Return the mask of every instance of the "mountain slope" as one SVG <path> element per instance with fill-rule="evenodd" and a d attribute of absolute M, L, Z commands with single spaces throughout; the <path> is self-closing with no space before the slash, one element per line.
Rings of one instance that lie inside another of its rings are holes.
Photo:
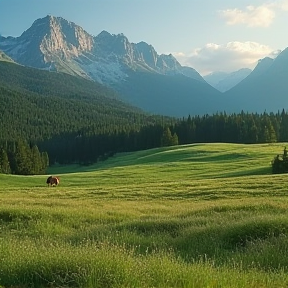
<path fill-rule="evenodd" d="M 138 119 L 137 124 L 142 125 L 149 118 L 145 114 L 138 109 L 123 103 L 117 99 L 115 93 L 110 89 L 94 82 L 73 76 L 29 68 L 11 63 L 0 61 L 0 113 L 1 139 L 6 139 L 14 140 L 20 137 L 31 139 L 42 139 L 63 133 L 70 132 L 76 132 L 86 127 L 124 127 L 130 125 Z"/>
<path fill-rule="evenodd" d="M 55 96 L 68 99 L 72 99 L 84 101 L 90 103 L 106 104 L 110 103 L 112 107 L 117 107 L 117 105 L 124 106 L 128 109 L 135 111 L 136 108 L 125 104 L 116 97 L 118 97 L 114 91 L 98 83 L 81 78 L 61 73 L 50 72 L 27 67 L 6 62 L 0 61 L 0 85 L 13 90 L 37 93 L 37 94 L 45 96 Z"/>
<path fill-rule="evenodd" d="M 265 111 L 272 112 L 288 108 L 288 84 L 287 80 L 288 74 L 288 48 L 287 48 L 281 52 L 276 59 L 266 58 L 259 62 L 256 67 L 250 75 L 237 85 L 225 93 L 224 96 L 226 99 L 231 111 L 239 111 L 239 109 L 250 112 L 261 112 Z"/>
<path fill-rule="evenodd" d="M 171 115 L 177 117 L 186 117 L 189 115 L 199 115 L 215 113 L 223 110 L 223 102 L 221 93 L 206 83 L 191 79 L 182 75 L 163 75 L 141 72 L 130 74 L 124 85 L 119 84 L 114 86 L 125 101 L 135 106 L 140 107 L 146 111 L 153 113 L 165 115 Z"/>

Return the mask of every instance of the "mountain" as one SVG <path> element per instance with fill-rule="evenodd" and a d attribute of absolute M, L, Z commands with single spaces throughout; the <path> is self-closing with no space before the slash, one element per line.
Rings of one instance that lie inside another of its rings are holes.
<path fill-rule="evenodd" d="M 218 71 L 214 71 L 216 72 L 211 72 L 211 73 L 204 76 L 203 77 L 204 80 L 212 86 L 216 88 L 217 84 L 228 76 L 229 74 L 228 72 Z"/>
<path fill-rule="evenodd" d="M 105 83 L 113 82 L 124 79 L 127 76 L 124 68 L 129 68 L 135 70 L 156 72 L 162 74 L 182 74 L 203 82 L 203 78 L 193 69 L 189 67 L 182 67 L 176 59 L 171 55 L 158 55 L 154 48 L 143 41 L 137 44 L 131 43 L 123 34 L 113 35 L 103 30 L 98 36 L 94 37 L 88 33 L 81 27 L 60 17 L 56 17 L 48 15 L 44 18 L 36 20 L 28 30 L 24 32 L 20 37 L 0 37 L 0 48 L 8 55 L 19 63 L 23 65 L 52 70 L 61 71 L 71 74 L 78 75 Z"/>
<path fill-rule="evenodd" d="M 239 109 L 250 112 L 264 112 L 265 110 L 269 112 L 276 112 L 280 110 L 288 108 L 288 81 L 287 83 L 288 75 L 288 48 L 285 48 L 275 59 L 267 58 L 260 60 L 254 70 L 242 82 L 223 94 L 230 111 L 239 111 Z"/>
<path fill-rule="evenodd" d="M 120 94 L 124 100 L 132 105 L 139 107 L 150 113 L 156 114 L 169 115 L 180 117 L 191 115 L 200 115 L 216 113 L 218 111 L 222 111 L 224 103 L 223 102 L 221 93 L 206 83 L 195 80 L 182 75 L 165 75 L 143 72 L 129 73 L 129 76 L 125 82 L 125 85 L 115 85 L 114 88 Z"/>
<path fill-rule="evenodd" d="M 198 72 L 192 68 L 183 66 L 171 55 L 158 54 L 152 46 L 144 42 L 136 43 L 131 43 L 123 34 L 113 35 L 104 30 L 98 36 L 92 36 L 79 26 L 62 18 L 49 15 L 41 19 L 36 20 L 29 29 L 25 31 L 18 37 L 0 37 L 0 48 L 17 63 L 27 66 L 53 71 L 63 72 L 78 76 L 104 84 L 115 89 L 124 100 L 143 109 L 153 113 L 161 113 L 174 116 L 186 116 L 190 113 L 212 113 L 220 109 L 215 99 L 220 95 L 218 91 L 207 84 Z M 181 86 L 183 81 L 187 84 L 185 88 Z M 212 103 L 207 106 L 207 101 Z M 166 85 L 171 88 L 168 91 Z"/>
<path fill-rule="evenodd" d="M 244 79 L 250 74 L 252 70 L 247 68 L 243 68 L 239 70 L 231 73 L 221 72 L 214 72 L 203 77 L 206 82 L 221 92 L 223 92 L 227 91 L 239 83 Z"/>
<path fill-rule="evenodd" d="M 252 72 L 250 76 L 252 79 L 252 77 L 256 77 L 260 76 L 264 73 L 270 68 L 274 61 L 273 59 L 269 57 L 265 57 L 265 58 L 259 60 L 257 65 L 253 71 Z"/>

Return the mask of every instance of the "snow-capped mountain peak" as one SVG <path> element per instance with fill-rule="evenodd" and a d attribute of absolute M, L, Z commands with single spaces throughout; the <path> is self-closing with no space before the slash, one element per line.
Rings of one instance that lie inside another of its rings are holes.
<path fill-rule="evenodd" d="M 143 42 L 137 44 L 129 42 L 128 38 L 123 33 L 115 35 L 105 31 L 94 37 L 87 32 L 81 27 L 60 17 L 49 15 L 35 21 L 30 28 L 23 32 L 21 36 L 17 37 L 0 37 L 0 49 L 17 62 L 23 65 L 30 66 L 37 68 L 53 70 L 80 76 L 108 84 L 124 80 L 127 76 L 127 71 L 148 71 L 153 73 L 166 74 L 182 74 L 200 81 L 203 81 L 202 77 L 192 68 L 183 68 L 177 60 L 171 55 L 158 55 L 153 46 Z"/>

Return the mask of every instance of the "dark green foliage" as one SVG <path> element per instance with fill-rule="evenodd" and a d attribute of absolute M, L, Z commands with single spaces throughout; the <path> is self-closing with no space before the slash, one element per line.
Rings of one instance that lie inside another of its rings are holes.
<path fill-rule="evenodd" d="M 275 114 L 271 113 L 269 114 L 265 113 L 261 114 L 245 113 L 242 111 L 241 113 L 228 115 L 225 112 L 213 115 L 209 115 L 189 117 L 175 124 L 175 128 L 174 129 L 179 138 L 179 144 L 187 144 L 197 142 L 207 142 L 211 143 L 215 142 L 238 143 L 250 144 L 257 143 L 266 143 L 277 142 L 282 136 L 281 132 L 286 133 L 284 128 L 280 129 L 280 124 L 284 116 L 285 118 L 288 112 L 284 112 Z"/>
<path fill-rule="evenodd" d="M 0 173 L 7 174 L 9 174 L 11 171 L 10 165 L 8 157 L 6 150 L 3 149 L 5 148 L 1 148 L 0 151 Z"/>
<path fill-rule="evenodd" d="M 279 154 L 273 159 L 271 165 L 272 163 L 272 173 L 278 174 L 279 173 L 287 173 L 288 171 L 288 158 L 287 151 L 286 147 L 285 147 L 282 155 L 279 155 Z"/>
<path fill-rule="evenodd" d="M 21 175 L 28 175 L 45 174 L 47 168 L 49 164 L 49 160 L 47 152 L 40 153 L 38 147 L 34 144 L 31 149 L 30 146 L 25 140 L 20 140 L 16 142 L 4 143 L 0 144 L 0 173 L 9 174 L 9 173 Z"/>
<path fill-rule="evenodd" d="M 171 146 L 178 145 L 178 137 L 176 133 L 175 133 L 172 135 L 170 130 L 169 127 L 166 127 L 163 132 L 161 139 L 161 145 L 165 147 L 166 146 Z"/>

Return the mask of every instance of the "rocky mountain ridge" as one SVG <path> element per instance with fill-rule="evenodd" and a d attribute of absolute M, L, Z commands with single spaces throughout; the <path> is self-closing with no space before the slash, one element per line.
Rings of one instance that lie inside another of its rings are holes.
<path fill-rule="evenodd" d="M 97 36 L 91 35 L 79 26 L 60 17 L 49 16 L 36 20 L 29 29 L 24 32 L 18 37 L 0 37 L 0 49 L 17 62 L 23 65 L 44 69 L 63 72 L 83 77 L 103 83 L 108 85 L 126 79 L 128 70 L 139 71 L 147 71 L 164 75 L 169 74 L 182 74 L 199 81 L 204 81 L 198 72 L 192 68 L 188 67 L 182 67 L 178 61 L 171 55 L 158 55 L 153 46 L 144 42 L 136 43 L 130 43 L 127 37 L 122 34 L 113 35 L 104 30 Z"/>

